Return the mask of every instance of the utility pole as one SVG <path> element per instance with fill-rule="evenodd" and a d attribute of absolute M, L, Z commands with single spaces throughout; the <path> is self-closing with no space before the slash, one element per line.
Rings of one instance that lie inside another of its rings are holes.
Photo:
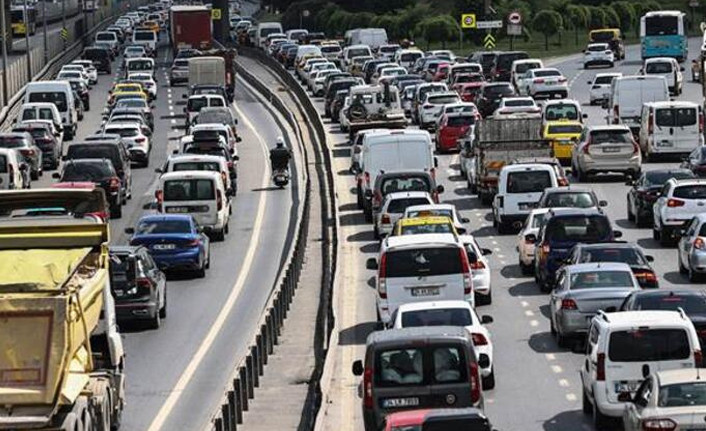
<path fill-rule="evenodd" d="M 66 28 L 66 21 L 65 4 L 65 0 L 62 0 L 62 30 L 65 30 Z M 65 39 L 63 39 L 63 50 L 67 49 L 66 48 L 67 40 Z"/>
<path fill-rule="evenodd" d="M 48 55 L 47 36 L 47 32 L 46 9 L 46 1 L 42 1 L 43 26 L 43 57 L 44 61 L 43 63 L 45 66 L 48 62 Z"/>
<path fill-rule="evenodd" d="M 28 14 L 28 7 L 27 0 L 24 0 L 23 6 L 23 10 L 25 23 L 25 34 L 26 50 L 27 72 L 27 82 L 31 82 L 32 80 L 31 62 L 30 41 L 29 43 L 30 22 Z"/>
<path fill-rule="evenodd" d="M 2 58 L 3 62 L 2 75 L 2 82 L 3 106 L 7 106 L 8 99 L 7 94 L 8 89 L 7 80 L 7 36 L 6 9 L 5 11 L 6 4 L 5 0 L 0 0 L 0 16 L 2 35 Z"/>

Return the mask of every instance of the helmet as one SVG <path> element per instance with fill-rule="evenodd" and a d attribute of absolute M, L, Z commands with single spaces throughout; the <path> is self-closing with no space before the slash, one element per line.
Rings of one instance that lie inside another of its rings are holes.
<path fill-rule="evenodd" d="M 276 143 L 276 147 L 279 148 L 283 148 L 284 146 L 284 140 L 281 136 L 277 138 Z"/>

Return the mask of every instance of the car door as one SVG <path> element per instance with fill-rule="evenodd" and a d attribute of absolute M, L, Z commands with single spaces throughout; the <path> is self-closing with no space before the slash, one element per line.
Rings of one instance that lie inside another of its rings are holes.
<path fill-rule="evenodd" d="M 661 217 L 660 210 L 665 206 L 667 199 L 668 201 L 671 185 L 672 184 L 668 183 L 662 187 L 659 197 L 653 205 L 653 210 L 654 226 L 658 226 L 661 222 L 660 217 Z"/>
<path fill-rule="evenodd" d="M 556 314 L 561 307 L 562 299 L 567 290 L 567 278 L 566 274 L 564 270 L 560 270 L 557 274 L 556 279 L 556 283 L 550 294 L 550 308 L 552 321 L 556 321 Z M 557 324 L 553 323 L 555 329 Z"/>
<path fill-rule="evenodd" d="M 584 363 L 581 369 L 581 378 L 583 386 L 583 391 L 587 394 L 591 394 L 591 398 L 593 398 L 593 393 L 592 385 L 595 379 L 595 375 L 597 362 L 597 354 L 599 334 L 599 329 L 597 325 L 592 322 L 588 334 L 586 345 L 586 354 L 584 359 Z M 595 404 L 595 398 L 594 400 L 594 406 Z"/>
<path fill-rule="evenodd" d="M 681 262 L 688 262 L 690 252 L 693 247 L 693 242 L 698 232 L 699 224 L 699 220 L 696 216 L 689 222 L 685 233 L 682 237 L 679 242 L 679 250 Z"/>
<path fill-rule="evenodd" d="M 166 278 L 163 272 L 159 269 L 149 253 L 145 249 L 141 251 L 140 258 L 142 262 L 142 269 L 149 278 L 154 281 L 157 287 L 156 291 L 160 302 L 157 307 L 160 308 L 166 303 Z"/>

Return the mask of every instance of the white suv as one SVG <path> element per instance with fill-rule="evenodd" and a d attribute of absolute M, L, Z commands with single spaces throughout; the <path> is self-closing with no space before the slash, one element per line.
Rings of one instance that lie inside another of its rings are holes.
<path fill-rule="evenodd" d="M 653 238 L 660 241 L 661 245 L 668 245 L 677 238 L 678 233 L 685 222 L 690 220 L 696 215 L 706 211 L 706 181 L 697 179 L 676 180 L 672 178 L 667 181 L 661 190 L 659 197 L 653 205 Z"/>
<path fill-rule="evenodd" d="M 558 94 L 562 98 L 568 98 L 568 84 L 567 79 L 558 69 L 552 68 L 529 69 L 523 78 L 526 87 L 519 89 L 522 95 L 530 96 L 534 98 L 541 96 L 546 96 L 550 98 Z"/>
<path fill-rule="evenodd" d="M 585 360 L 580 372 L 583 389 L 583 409 L 584 413 L 593 415 L 595 428 L 600 430 L 608 428 L 613 419 L 622 417 L 626 404 L 631 399 L 640 384 L 651 372 L 678 369 L 695 368 L 701 360 L 700 344 L 693 324 L 683 311 L 631 311 L 612 313 L 599 312 L 592 319 L 588 337 Z"/>

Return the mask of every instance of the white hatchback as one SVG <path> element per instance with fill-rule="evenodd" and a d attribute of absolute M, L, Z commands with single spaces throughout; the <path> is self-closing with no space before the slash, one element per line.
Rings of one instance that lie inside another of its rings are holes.
<path fill-rule="evenodd" d="M 588 45 L 584 51 L 583 68 L 587 70 L 590 66 L 601 65 L 606 65 L 613 68 L 615 59 L 613 51 L 607 43 L 593 43 Z"/>
<path fill-rule="evenodd" d="M 467 253 L 472 274 L 474 293 L 474 303 L 477 305 L 490 305 L 492 302 L 491 279 L 491 270 L 488 259 L 485 257 L 492 254 L 492 250 L 485 248 L 481 248 L 474 236 L 470 235 L 460 235 L 459 240 L 464 246 Z"/>
<path fill-rule="evenodd" d="M 519 254 L 519 265 L 523 275 L 530 275 L 533 273 L 534 265 L 536 240 L 540 229 L 543 225 L 547 214 L 551 208 L 541 208 L 532 210 L 527 217 L 520 231 L 517 235 L 517 250 Z"/>
<path fill-rule="evenodd" d="M 429 205 L 434 204 L 433 200 L 428 192 L 418 191 L 412 192 L 398 192 L 387 194 L 379 212 L 374 222 L 374 234 L 376 239 L 389 235 L 392 231 L 395 224 L 403 215 L 407 207 L 419 205 Z"/>
<path fill-rule="evenodd" d="M 592 81 L 588 81 L 588 85 L 590 86 L 589 101 L 590 105 L 593 105 L 609 98 L 611 93 L 611 84 L 614 78 L 622 76 L 622 73 L 597 73 Z"/>

